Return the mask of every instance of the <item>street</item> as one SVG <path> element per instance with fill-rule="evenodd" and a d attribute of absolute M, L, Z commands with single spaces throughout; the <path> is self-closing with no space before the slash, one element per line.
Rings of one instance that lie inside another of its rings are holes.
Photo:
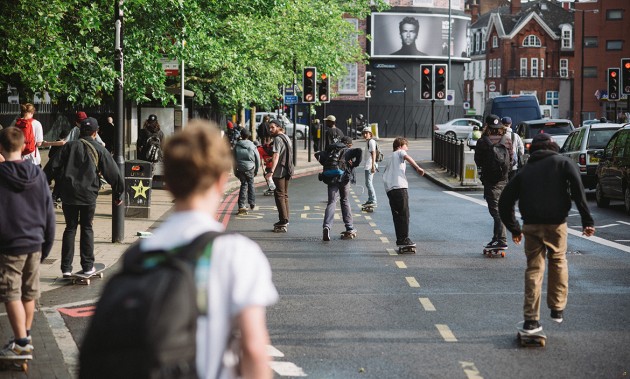
<path fill-rule="evenodd" d="M 288 233 L 271 233 L 272 225 L 277 219 L 273 197 L 261 196 L 265 187 L 257 186 L 257 209 L 246 216 L 235 216 L 235 193 L 227 194 L 220 218 L 231 231 L 239 231 L 258 242 L 270 260 L 274 282 L 280 294 L 280 302 L 268 309 L 268 324 L 272 345 L 270 349 L 276 378 L 307 376 L 313 378 L 622 378 L 630 372 L 630 254 L 630 217 L 624 213 L 621 203 L 612 203 L 609 209 L 598 209 L 591 193 L 587 198 L 597 226 L 596 238 L 582 239 L 578 211 L 572 210 L 569 220 L 569 299 L 563 324 L 552 322 L 543 297 L 540 319 L 548 338 L 546 348 L 520 348 L 516 341 L 516 325 L 522 318 L 524 257 L 521 247 L 510 242 L 507 257 L 491 259 L 482 255 L 483 246 L 491 238 L 491 221 L 481 192 L 456 192 L 447 190 L 408 170 L 411 219 L 410 236 L 419 246 L 415 255 L 397 255 L 391 214 L 379 173 L 374 179 L 379 204 L 374 213 L 361 213 L 359 204 L 368 198 L 363 192 L 363 173 L 360 169 L 351 192 L 357 240 L 340 240 L 339 233 L 344 229 L 338 208 L 330 242 L 323 242 L 321 227 L 326 200 L 326 187 L 313 175 L 304 174 L 291 181 L 289 187 L 291 211 Z M 39 311 L 36 323 L 60 319 L 54 313 L 60 314 L 63 325 L 51 325 L 54 334 L 66 328 L 75 346 L 79 344 L 94 303 L 105 280 L 117 269 L 117 265 L 107 271 L 105 279 L 90 286 L 66 286 L 44 293 L 41 303 L 48 310 L 44 318 Z M 425 142 L 410 154 L 423 160 L 429 153 Z M 68 371 L 73 372 L 72 356 L 61 348 Z M 22 377 L 17 374 L 0 373 L 0 377 Z"/>

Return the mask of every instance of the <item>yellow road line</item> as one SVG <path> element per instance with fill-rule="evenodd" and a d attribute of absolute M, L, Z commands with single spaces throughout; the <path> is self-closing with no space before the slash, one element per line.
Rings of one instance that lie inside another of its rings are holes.
<path fill-rule="evenodd" d="M 387 251 L 389 255 L 397 256 L 398 255 L 396 251 L 394 250 L 396 249 L 388 248 L 385 250 Z"/>
<path fill-rule="evenodd" d="M 402 261 L 395 261 L 395 262 L 399 269 L 400 268 L 402 269 L 407 268 L 406 264 Z"/>
<path fill-rule="evenodd" d="M 406 277 L 406 281 L 407 281 L 410 287 L 419 288 L 420 286 L 416 279 L 413 277 Z"/>
<path fill-rule="evenodd" d="M 376 227 L 376 223 L 374 222 L 369 222 L 369 225 L 372 227 Z"/>
<path fill-rule="evenodd" d="M 374 233 L 377 235 L 382 235 L 382 232 L 381 231 L 377 229 L 378 230 L 374 230 Z"/>
<path fill-rule="evenodd" d="M 459 361 L 461 362 L 459 362 L 465 373 L 468 379 L 483 379 L 483 378 L 473 362 Z"/>
<path fill-rule="evenodd" d="M 380 240 L 383 242 L 381 243 L 388 244 L 390 243 L 387 237 L 380 237 Z"/>
<path fill-rule="evenodd" d="M 371 220 L 372 219 L 371 216 L 367 216 L 367 215 L 363 217 L 367 220 Z"/>
<path fill-rule="evenodd" d="M 456 338 L 448 326 L 444 324 L 437 324 L 435 325 L 442 337 L 446 342 L 457 342 Z"/>
<path fill-rule="evenodd" d="M 429 298 L 419 298 L 419 301 L 423 307 L 425 311 L 436 311 L 436 309 L 432 303 Z"/>

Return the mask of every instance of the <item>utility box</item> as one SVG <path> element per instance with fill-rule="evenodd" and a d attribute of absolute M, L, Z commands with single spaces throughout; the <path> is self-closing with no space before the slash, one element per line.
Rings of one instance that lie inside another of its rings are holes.
<path fill-rule="evenodd" d="M 379 139 L 379 136 L 378 131 L 379 133 L 378 127 L 378 123 L 371 123 L 370 126 L 370 130 L 371 128 L 373 138 L 378 139 Z"/>
<path fill-rule="evenodd" d="M 477 185 L 480 183 L 478 177 L 477 165 L 474 160 L 474 151 L 464 151 L 464 158 L 462 166 L 462 186 L 471 185 Z"/>
<path fill-rule="evenodd" d="M 125 202 L 125 217 L 130 218 L 149 218 L 150 214 L 152 179 L 153 175 L 152 170 L 152 163 L 140 160 L 125 161 L 125 191 L 126 195 Z"/>

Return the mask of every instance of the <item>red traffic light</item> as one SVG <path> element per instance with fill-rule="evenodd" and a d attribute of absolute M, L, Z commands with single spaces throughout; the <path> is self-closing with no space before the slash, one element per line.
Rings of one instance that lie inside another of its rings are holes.
<path fill-rule="evenodd" d="M 440 67 L 437 72 L 437 74 L 442 75 L 445 73 L 445 72 L 444 68 Z"/>
<path fill-rule="evenodd" d="M 429 75 L 430 73 L 430 69 L 426 67 L 423 70 L 423 74 L 425 75 Z"/>
<path fill-rule="evenodd" d="M 615 71 L 611 71 L 610 73 L 610 77 L 615 78 L 616 78 L 617 74 L 617 72 Z"/>
<path fill-rule="evenodd" d="M 630 69 L 630 62 L 625 62 L 624 67 L 626 69 Z"/>
<path fill-rule="evenodd" d="M 328 79 L 327 78 L 327 74 L 326 73 L 322 73 L 321 75 L 321 79 L 324 80 Z"/>
<path fill-rule="evenodd" d="M 305 72 L 305 76 L 308 78 L 312 78 L 314 74 L 313 70 L 306 70 Z"/>

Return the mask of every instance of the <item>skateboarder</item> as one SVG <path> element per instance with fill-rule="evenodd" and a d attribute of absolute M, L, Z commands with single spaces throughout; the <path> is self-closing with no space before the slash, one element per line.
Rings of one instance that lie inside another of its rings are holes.
<path fill-rule="evenodd" d="M 0 167 L 0 232 L 0 299 L 5 305 L 13 335 L 10 342 L 0 351 L 0 359 L 32 359 L 33 344 L 30 333 L 34 316 L 35 300 L 39 298 L 39 283 L 40 261 L 47 257 L 52 247 L 55 234 L 55 217 L 52 199 L 44 173 L 39 167 L 21 158 L 24 144 L 24 133 L 16 127 L 9 127 L 0 131 L 0 154 L 5 160 Z"/>
<path fill-rule="evenodd" d="M 361 148 L 352 148 L 352 139 L 346 136 L 341 138 L 341 142 L 336 143 L 328 146 L 326 150 L 315 153 L 315 157 L 324 167 L 324 172 L 322 178 L 328 189 L 328 199 L 323 222 L 323 241 L 330 241 L 330 233 L 333 223 L 337 200 L 339 197 L 345 230 L 342 234 L 342 239 L 352 239 L 356 237 L 356 232 L 353 226 L 353 218 L 350 205 L 349 192 L 349 184 L 356 182 L 354 174 L 354 168 L 360 164 L 362 152 Z M 336 172 L 331 175 L 326 175 L 326 172 Z"/>
<path fill-rule="evenodd" d="M 409 223 L 408 188 L 408 182 L 406 176 L 406 163 L 408 162 L 420 176 L 424 176 L 424 171 L 407 152 L 408 150 L 408 140 L 399 136 L 393 143 L 393 153 L 387 166 L 383 174 L 383 180 L 385 188 L 389 201 L 395 229 L 396 237 L 396 245 L 400 247 L 409 246 L 415 246 L 415 243 L 409 239 L 408 235 L 409 231 Z"/>
<path fill-rule="evenodd" d="M 253 142 L 248 139 L 250 137 L 248 129 L 244 128 L 240 134 L 240 138 L 236 143 L 233 150 L 235 159 L 235 165 L 234 174 L 241 182 L 238 199 L 238 214 L 247 214 L 246 201 L 252 211 L 255 207 L 255 203 L 254 178 L 258 172 L 260 165 L 260 158 L 257 149 Z"/>
<path fill-rule="evenodd" d="M 288 137 L 284 134 L 284 128 L 280 121 L 273 119 L 269 123 L 269 129 L 270 133 L 273 138 L 273 150 L 271 171 L 265 174 L 265 179 L 273 178 L 274 183 L 276 187 L 274 194 L 275 201 L 278 211 L 279 221 L 274 224 L 274 232 L 282 231 L 286 232 L 289 221 L 289 208 L 288 187 L 289 181 L 292 177 L 294 168 L 293 163 L 293 153 L 292 144 Z"/>
<path fill-rule="evenodd" d="M 373 177 L 378 167 L 376 160 L 377 148 L 377 142 L 373 138 L 371 128 L 365 128 L 362 132 L 362 136 L 367 142 L 366 149 L 364 155 L 365 167 L 364 165 L 365 179 L 365 183 L 368 194 L 368 199 L 362 206 L 376 207 L 377 203 L 376 195 L 373 184 Z"/>
<path fill-rule="evenodd" d="M 534 136 L 530 150 L 531 154 L 528 162 L 507 185 L 500 196 L 499 207 L 501 219 L 512 235 L 512 240 L 519 245 L 524 236 L 525 240 L 524 248 L 527 261 L 527 268 L 525 272 L 524 321 L 523 328 L 525 332 L 534 333 L 542 331 L 542 327 L 539 322 L 541 294 L 546 257 L 548 260 L 548 277 L 547 304 L 551 311 L 551 319 L 557 322 L 563 322 L 563 312 L 567 304 L 568 284 L 568 264 L 566 259 L 567 241 L 567 218 L 571 201 L 574 201 L 581 217 L 583 236 L 592 236 L 595 232 L 594 223 L 587 205 L 584 190 L 577 167 L 570 159 L 558 154 L 559 148 L 550 135 L 544 133 Z M 522 229 L 515 217 L 514 205 L 518 200 L 523 222 Z"/>

